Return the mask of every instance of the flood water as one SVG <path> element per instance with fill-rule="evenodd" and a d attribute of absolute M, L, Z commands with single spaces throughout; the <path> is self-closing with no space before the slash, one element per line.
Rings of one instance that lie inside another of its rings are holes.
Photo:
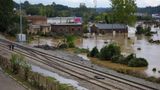
<path fill-rule="evenodd" d="M 62 84 L 67 84 L 73 86 L 75 88 L 77 89 L 75 90 L 89 90 L 84 87 L 80 86 L 78 82 L 74 80 L 65 78 L 66 77 L 63 77 L 58 74 L 47 70 L 39 67 L 40 66 L 32 65 L 32 71 L 40 73 L 46 76 L 48 76 L 54 78 Z"/>
<path fill-rule="evenodd" d="M 160 77 L 160 73 L 157 72 L 160 71 L 160 43 L 159 45 L 155 44 L 151 44 L 147 41 L 152 38 L 160 40 L 160 29 L 158 29 L 152 28 L 153 31 L 158 31 L 158 33 L 151 37 L 141 36 L 136 36 L 135 33 L 135 28 L 130 27 L 128 35 L 120 34 L 116 34 L 115 36 L 108 34 L 102 36 L 102 35 L 92 37 L 92 38 L 81 39 L 77 41 L 77 46 L 81 48 L 85 48 L 91 50 L 93 49 L 96 45 L 99 50 L 106 45 L 111 42 L 114 42 L 121 46 L 122 54 L 127 55 L 131 53 L 135 53 L 137 56 L 138 57 L 146 58 L 149 64 L 146 70 L 144 70 L 144 73 L 149 76 L 151 76 Z M 153 72 L 152 69 L 155 68 L 158 70 L 155 72 Z M 137 48 L 141 48 L 141 50 L 137 50 Z M 130 39 L 127 38 L 130 37 Z M 109 43 L 104 43 L 107 42 Z"/>
<path fill-rule="evenodd" d="M 100 35 L 96 36 L 94 34 L 92 38 L 83 38 L 76 40 L 76 46 L 82 48 L 83 48 L 87 49 L 92 50 L 96 45 L 99 50 L 103 47 L 112 42 L 114 42 L 118 44 L 121 48 L 122 54 L 125 55 L 129 55 L 131 53 L 135 53 L 137 56 L 138 57 L 146 58 L 149 64 L 147 68 L 148 69 L 145 69 L 143 73 L 144 73 L 149 76 L 151 76 L 160 77 L 160 73 L 157 72 L 160 71 L 160 43 L 159 45 L 155 44 L 151 44 L 147 41 L 152 38 L 160 40 L 160 29 L 154 28 L 152 26 L 152 31 L 158 31 L 158 34 L 153 35 L 152 37 L 140 36 L 135 35 L 135 33 L 136 29 L 134 27 L 130 27 L 129 29 L 129 33 L 127 35 L 123 34 L 118 34 L 114 35 L 108 34 L 104 35 Z M 55 40 L 52 39 L 54 38 L 41 38 L 40 40 L 40 44 L 56 45 Z M 77 55 L 87 60 L 89 60 L 86 55 L 83 55 L 79 54 Z M 32 42 L 31 45 L 37 45 L 38 40 L 36 40 Z M 152 69 L 155 68 L 158 70 L 155 72 L 153 72 Z M 137 48 L 141 48 L 141 50 L 137 50 Z M 127 38 L 129 37 L 130 39 Z"/>

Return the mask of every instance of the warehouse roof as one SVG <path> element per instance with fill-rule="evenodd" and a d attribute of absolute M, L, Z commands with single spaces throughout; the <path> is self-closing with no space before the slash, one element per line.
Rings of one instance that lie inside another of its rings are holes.
<path fill-rule="evenodd" d="M 108 29 L 127 29 L 127 25 L 121 24 L 95 24 L 95 26 L 99 29 L 105 29 L 103 30 Z"/>

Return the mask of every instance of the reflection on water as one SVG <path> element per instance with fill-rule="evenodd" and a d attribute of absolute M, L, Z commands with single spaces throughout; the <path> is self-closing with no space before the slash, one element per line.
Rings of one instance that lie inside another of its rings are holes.
<path fill-rule="evenodd" d="M 132 43 L 133 42 L 128 40 L 128 36 L 123 34 L 119 34 L 115 36 L 113 36 L 109 34 L 106 35 L 97 36 L 96 38 L 96 36 L 92 38 L 82 39 L 81 39 L 76 42 L 78 47 L 82 48 L 86 48 L 87 49 L 92 50 L 93 47 L 94 49 L 95 45 L 99 50 L 103 47 L 112 42 L 114 42 L 121 46 L 121 50 L 125 53 L 128 53 L 132 51 L 131 45 Z"/>
<path fill-rule="evenodd" d="M 147 41 L 148 39 L 144 37 L 142 37 L 142 38 L 136 41 L 133 47 L 134 49 L 135 54 L 136 52 L 137 57 L 141 57 L 146 58 L 149 64 L 148 69 L 144 72 L 148 73 L 146 74 L 150 76 L 160 77 L 160 73 L 156 72 L 155 74 L 152 70 L 153 68 L 157 68 L 155 69 L 160 70 L 160 59 L 159 61 L 160 57 L 160 45 L 152 44 L 151 44 Z M 139 51 L 137 50 L 138 46 L 139 47 L 143 50 Z M 156 38 L 160 37 L 160 36 L 155 35 L 158 37 Z"/>
<path fill-rule="evenodd" d="M 154 68 L 155 68 L 160 71 L 160 45 L 151 44 L 147 41 L 151 38 L 155 39 L 159 39 L 160 41 L 160 29 L 158 29 L 152 28 L 152 31 L 158 31 L 158 34 L 156 34 L 152 37 L 139 36 L 135 36 L 135 28 L 129 28 L 129 32 L 128 35 L 120 34 L 115 35 L 117 36 L 113 36 L 108 34 L 101 36 L 102 35 L 92 38 L 82 39 L 77 41 L 77 46 L 81 48 L 85 48 L 91 50 L 92 50 L 93 46 L 94 48 L 96 45 L 99 50 L 110 42 L 111 41 L 116 43 L 121 46 L 122 54 L 127 55 L 131 53 L 134 53 L 138 56 L 136 57 L 141 57 L 146 58 L 149 64 L 148 68 L 144 71 L 148 76 L 151 76 L 160 77 L 160 73 L 158 73 L 158 71 L 154 73 L 152 70 Z M 137 48 L 141 48 L 143 50 L 137 50 Z M 128 38 L 129 36 L 129 40 Z M 107 41 L 108 43 L 106 43 Z"/>
<path fill-rule="evenodd" d="M 87 89 L 78 85 L 80 84 L 76 81 L 71 79 L 68 79 L 61 76 L 56 73 L 51 72 L 47 70 L 46 70 L 34 65 L 32 65 L 32 71 L 40 73 L 46 76 L 49 76 L 54 78 L 58 81 L 63 84 L 67 84 L 71 85 L 77 89 L 78 90 L 89 90 Z"/>

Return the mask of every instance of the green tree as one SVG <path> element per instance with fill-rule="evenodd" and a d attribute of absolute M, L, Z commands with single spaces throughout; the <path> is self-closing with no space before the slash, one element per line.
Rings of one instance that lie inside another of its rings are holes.
<path fill-rule="evenodd" d="M 83 25 L 83 33 L 88 33 L 89 32 L 88 29 L 88 25 Z"/>
<path fill-rule="evenodd" d="M 128 66 L 133 67 L 141 67 L 148 66 L 148 63 L 146 59 L 142 58 L 133 58 L 135 59 L 131 59 L 128 63 Z"/>
<path fill-rule="evenodd" d="M 8 30 L 8 26 L 12 23 L 10 22 L 13 14 L 13 1 L 11 0 L 0 0 L 0 32 L 4 32 Z"/>
<path fill-rule="evenodd" d="M 69 35 L 67 36 L 66 37 L 66 41 L 67 43 L 69 48 L 74 48 L 75 47 L 74 40 L 75 42 L 75 37 L 73 35 Z"/>
<path fill-rule="evenodd" d="M 11 23 L 8 27 L 8 31 L 7 29 L 6 33 L 12 36 L 16 36 L 16 34 L 20 33 L 20 27 L 19 29 L 20 25 L 20 21 L 19 23 L 20 17 L 19 15 L 13 15 L 10 22 Z M 26 18 L 23 17 L 22 21 L 23 25 L 23 33 L 26 33 L 28 31 L 26 30 L 28 27 Z"/>
<path fill-rule="evenodd" d="M 109 60 L 113 58 L 115 56 L 119 56 L 121 54 L 120 47 L 118 45 L 114 44 L 110 44 L 107 46 L 103 47 L 100 51 L 100 56 L 98 56 L 102 59 L 106 59 L 105 60 L 109 59 Z"/>
<path fill-rule="evenodd" d="M 116 23 L 128 24 L 129 25 L 134 25 L 136 21 L 136 18 L 134 14 L 135 14 L 137 6 L 136 5 L 135 0 L 111 0 L 112 6 L 112 12 L 114 19 L 113 21 Z"/>
<path fill-rule="evenodd" d="M 15 74 L 18 74 L 20 69 L 20 65 L 21 66 L 24 59 L 24 57 L 16 54 L 13 54 L 10 61 L 11 61 L 12 68 L 12 72 Z"/>
<path fill-rule="evenodd" d="M 96 57 L 99 53 L 98 49 L 96 48 L 98 47 L 94 47 L 90 53 L 91 58 L 92 57 Z"/>

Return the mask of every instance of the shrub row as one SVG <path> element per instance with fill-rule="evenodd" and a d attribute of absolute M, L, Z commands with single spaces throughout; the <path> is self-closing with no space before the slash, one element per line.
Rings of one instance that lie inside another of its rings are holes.
<path fill-rule="evenodd" d="M 122 64 L 127 65 L 130 67 L 141 67 L 148 66 L 148 63 L 146 59 L 142 58 L 137 58 L 135 54 L 131 54 L 126 57 L 122 55 L 121 56 L 121 51 L 119 46 L 115 44 L 110 44 L 106 46 L 101 49 L 100 52 L 98 51 L 97 47 L 95 47 L 90 51 L 91 52 L 87 55 L 91 57 L 96 57 L 101 59 L 104 60 L 110 60 L 114 63 L 118 63 Z"/>

